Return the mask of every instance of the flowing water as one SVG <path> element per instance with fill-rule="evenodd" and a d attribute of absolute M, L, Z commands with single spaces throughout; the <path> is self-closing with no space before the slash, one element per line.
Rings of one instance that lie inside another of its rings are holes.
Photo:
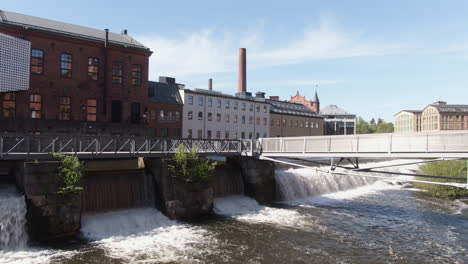
<path fill-rule="evenodd" d="M 31 244 L 24 248 L 16 246 L 0 249 L 0 263 L 212 263 L 468 263 L 468 210 L 467 201 L 430 198 L 422 192 L 395 181 L 388 182 L 355 176 L 332 175 L 311 169 L 277 171 L 278 194 L 282 202 L 273 207 L 259 205 L 255 200 L 239 195 L 216 198 L 214 208 L 216 215 L 201 222 L 188 224 L 170 220 L 155 209 L 148 208 L 84 215 L 82 223 L 82 240 L 69 242 L 65 245 L 40 247 Z M 0 195 L 3 209 L 6 200 L 10 206 L 23 208 L 23 213 L 9 216 L 24 223 L 24 200 L 19 194 Z M 9 224 L 10 237 L 23 237 L 13 241 L 25 241 L 24 230 L 24 224 Z M 0 245 L 13 240 L 4 238 L 2 229 Z M 415 166 L 397 170 L 404 171 L 415 169 Z M 7 243 L 19 245 L 25 242 Z"/>

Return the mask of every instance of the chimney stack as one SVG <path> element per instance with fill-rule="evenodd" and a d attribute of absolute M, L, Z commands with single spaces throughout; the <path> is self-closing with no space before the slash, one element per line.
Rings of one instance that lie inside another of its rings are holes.
<path fill-rule="evenodd" d="M 247 91 L 246 86 L 246 49 L 244 48 L 240 48 L 239 53 L 239 66 L 238 89 L 238 93 L 244 93 Z"/>
<path fill-rule="evenodd" d="M 212 81 L 211 77 L 208 81 L 208 90 L 211 91 L 212 91 Z"/>

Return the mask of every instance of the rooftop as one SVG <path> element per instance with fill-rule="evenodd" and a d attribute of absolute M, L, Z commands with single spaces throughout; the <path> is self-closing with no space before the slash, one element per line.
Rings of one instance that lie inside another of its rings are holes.
<path fill-rule="evenodd" d="M 336 105 L 328 105 L 328 106 L 321 110 L 320 113 L 322 115 L 328 116 L 329 115 L 351 115 L 355 116 L 355 114 L 348 112 L 341 108 L 340 108 Z"/>
<path fill-rule="evenodd" d="M 439 112 L 450 113 L 468 113 L 468 105 L 447 104 L 431 104 L 431 106 L 435 107 Z"/>
<path fill-rule="evenodd" d="M 203 95 L 207 96 L 211 96 L 228 98 L 238 100 L 252 101 L 261 103 L 265 103 L 265 98 L 249 97 L 240 97 L 222 93 L 222 92 L 203 89 L 198 88 L 192 89 L 185 88 L 180 90 L 190 93 Z"/>
<path fill-rule="evenodd" d="M 299 103 L 295 103 L 283 101 L 271 100 L 265 100 L 271 105 L 270 110 L 271 113 L 283 114 L 294 115 L 309 117 L 323 118 L 322 116 L 315 112 L 310 109 L 304 105 Z"/>
<path fill-rule="evenodd" d="M 158 103 L 163 104 L 178 104 L 182 105 L 183 103 L 179 93 L 179 88 L 184 85 L 175 84 L 171 84 L 160 82 L 149 81 L 149 86 L 150 94 L 149 101 Z"/>
<path fill-rule="evenodd" d="M 21 27 L 25 29 L 32 29 L 77 38 L 95 41 L 105 41 L 105 30 L 100 30 L 76 25 L 27 15 L 1 10 L 0 11 L 0 25 L 14 26 Z M 109 43 L 129 47 L 148 50 L 150 49 L 129 36 L 125 33 L 120 34 L 109 32 Z"/>

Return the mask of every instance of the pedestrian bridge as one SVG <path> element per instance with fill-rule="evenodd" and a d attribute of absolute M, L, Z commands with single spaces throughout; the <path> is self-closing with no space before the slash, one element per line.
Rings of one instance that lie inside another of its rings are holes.
<path fill-rule="evenodd" d="M 260 139 L 261 152 L 260 158 L 288 157 L 295 158 L 468 158 L 468 131 L 442 131 L 444 132 L 413 133 L 369 134 L 338 136 L 285 137 L 281 138 L 264 138 Z"/>

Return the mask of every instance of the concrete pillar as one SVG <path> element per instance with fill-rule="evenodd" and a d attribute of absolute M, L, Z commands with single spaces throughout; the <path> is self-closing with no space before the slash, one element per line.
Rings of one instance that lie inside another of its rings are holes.
<path fill-rule="evenodd" d="M 245 92 L 247 91 L 246 86 L 246 49 L 244 48 L 240 48 L 239 53 L 239 63 L 238 90 L 239 93 Z"/>

